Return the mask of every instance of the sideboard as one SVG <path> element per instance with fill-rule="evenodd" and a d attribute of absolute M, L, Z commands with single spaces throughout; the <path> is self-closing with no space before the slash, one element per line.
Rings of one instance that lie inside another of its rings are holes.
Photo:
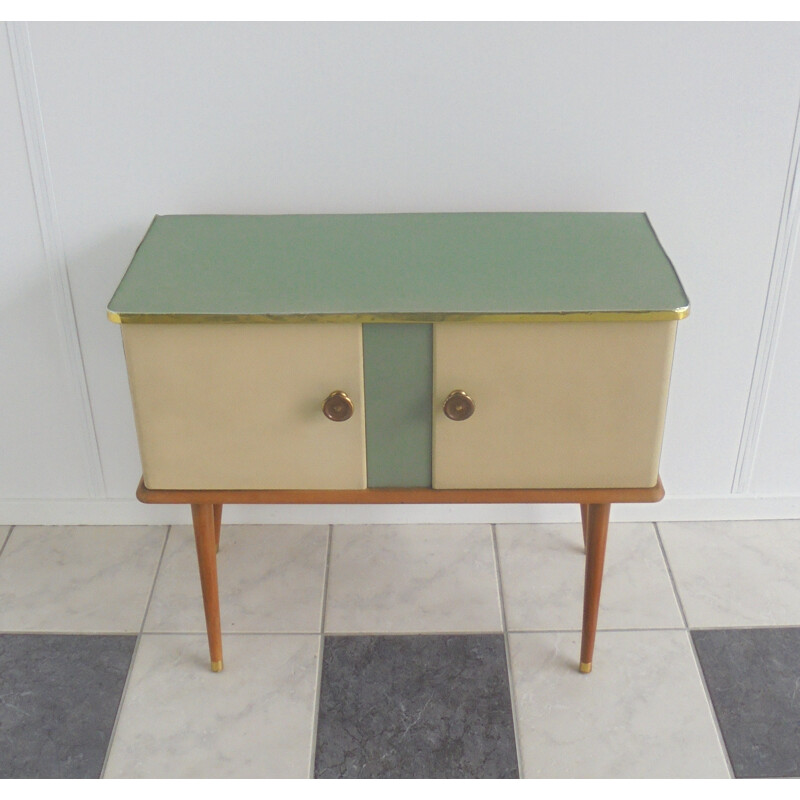
<path fill-rule="evenodd" d="M 687 296 L 645 213 L 447 213 L 427 214 L 236 216 L 156 216 L 108 306 L 109 319 L 120 322 L 143 473 L 137 496 L 142 502 L 191 504 L 213 671 L 223 669 L 216 561 L 224 503 L 575 503 L 580 505 L 587 556 L 580 671 L 591 671 L 610 504 L 661 500 L 659 463 L 677 322 L 690 312 Z"/>

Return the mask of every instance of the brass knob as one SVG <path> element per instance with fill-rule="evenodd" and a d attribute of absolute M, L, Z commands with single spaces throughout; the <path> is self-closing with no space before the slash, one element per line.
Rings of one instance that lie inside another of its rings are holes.
<path fill-rule="evenodd" d="M 445 415 L 450 419 L 456 421 L 462 421 L 468 419 L 474 413 L 475 407 L 474 400 L 462 390 L 454 390 L 449 394 L 444 403 L 443 408 Z"/>
<path fill-rule="evenodd" d="M 337 422 L 345 421 L 351 418 L 354 412 L 354 406 L 352 400 L 348 397 L 346 393 L 340 390 L 335 390 L 325 400 L 322 407 L 323 412 L 326 417 L 331 420 Z"/>

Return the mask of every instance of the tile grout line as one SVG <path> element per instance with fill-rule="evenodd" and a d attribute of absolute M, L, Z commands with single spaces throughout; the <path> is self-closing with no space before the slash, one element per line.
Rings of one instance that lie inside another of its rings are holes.
<path fill-rule="evenodd" d="M 719 631 L 717 630 L 732 631 L 760 630 L 767 629 L 798 629 L 800 625 L 796 624 L 783 624 L 779 625 L 764 623 L 755 624 L 755 623 L 750 624 L 730 625 L 716 625 L 694 626 L 690 630 L 697 631 Z"/>
<path fill-rule="evenodd" d="M 357 631 L 339 631 L 335 630 L 325 631 L 326 635 L 341 637 L 392 637 L 415 636 L 451 636 L 474 635 L 495 635 L 502 632 L 495 627 L 476 630 L 475 628 L 453 629 L 399 630 L 394 631 L 383 629 L 369 629 Z"/>
<path fill-rule="evenodd" d="M 502 632 L 494 628 L 481 630 L 465 629 L 454 630 L 444 629 L 399 631 L 371 630 L 352 632 L 328 631 L 328 635 L 344 638 L 373 637 L 448 636 L 483 635 L 495 635 Z M 47 630 L 23 630 L 3 629 L 0 633 L 35 635 L 102 636 L 128 636 L 139 635 L 128 630 L 107 630 L 75 631 L 61 629 Z M 224 633 L 225 638 L 233 637 L 270 636 L 308 637 L 321 635 L 318 630 L 290 631 L 269 629 L 256 631 L 228 631 Z M 539 629 L 509 629 L 507 633 L 528 635 L 549 634 L 581 634 L 581 628 L 554 629 L 543 628 Z M 667 627 L 663 628 L 598 628 L 598 633 L 673 632 L 686 630 L 681 627 Z M 207 636 L 206 630 L 169 630 L 147 631 L 147 636 L 172 636 L 176 637 Z M 693 628 L 694 631 L 714 630 L 797 629 L 797 625 L 790 626 L 750 626 L 739 628 Z"/>
<path fill-rule="evenodd" d="M 230 637 L 265 636 L 293 636 L 306 637 L 319 635 L 319 631 L 312 630 L 304 631 L 293 631 L 269 630 L 251 631 L 224 631 L 225 640 Z M 196 629 L 198 630 L 169 630 L 147 631 L 147 636 L 207 636 L 207 630 Z"/>
<path fill-rule="evenodd" d="M 108 761 L 129 686 L 142 636 L 145 623 L 152 599 L 155 587 L 160 571 L 169 537 L 173 526 L 168 525 L 158 562 L 156 567 L 139 629 L 133 651 L 131 655 L 130 663 L 116 713 L 99 778 L 104 778 Z"/>
<path fill-rule="evenodd" d="M 651 522 L 655 531 L 657 540 L 660 550 L 680 612 L 685 630 L 689 631 L 689 625 L 683 602 L 680 595 L 677 585 L 660 533 L 657 523 Z"/>
<path fill-rule="evenodd" d="M 497 584 L 505 652 L 507 664 L 507 670 L 512 718 L 512 727 L 515 740 L 515 749 L 518 767 L 518 778 L 523 779 L 523 775 L 520 738 L 516 707 L 516 693 L 513 678 L 509 638 L 509 632 L 507 627 L 500 562 L 495 523 L 491 523 L 491 533 L 497 580 Z"/>
<path fill-rule="evenodd" d="M 711 715 L 730 778 L 736 778 L 712 699 L 706 682 L 706 678 L 698 655 L 688 622 L 683 603 L 679 593 L 677 585 L 663 542 L 657 522 L 652 522 L 662 555 L 684 623 L 684 629 L 688 637 L 696 668 L 699 674 L 702 686 Z"/>
<path fill-rule="evenodd" d="M 310 746 L 309 773 L 308 778 L 313 779 L 314 775 L 320 703 L 325 634 L 325 619 L 327 604 L 327 597 L 329 570 L 332 545 L 333 525 L 329 524 L 328 529 L 325 569 L 323 578 L 322 603 L 320 622 L 318 654 L 318 663 L 316 679 L 314 704 L 313 708 L 312 731 Z"/>
<path fill-rule="evenodd" d="M 629 632 L 633 633 L 638 632 L 685 631 L 685 627 L 630 627 L 606 628 L 598 626 L 597 633 L 620 633 Z M 556 629 L 547 628 L 529 629 L 510 629 L 509 633 L 515 634 L 519 633 L 526 634 L 548 634 L 552 633 L 565 634 L 582 634 L 582 628 L 577 627 L 576 628 Z"/>
<path fill-rule="evenodd" d="M 691 632 L 687 628 L 687 633 L 690 643 L 691 650 L 701 679 L 701 683 L 711 712 L 711 715 L 729 774 L 729 777 L 735 779 L 736 777 L 725 740 L 707 684 L 705 674 L 703 670 Z"/>
<path fill-rule="evenodd" d="M 1 546 L 0 547 L 0 556 L 1 556 L 10 538 L 12 532 L 16 526 L 12 524 L 9 528 Z"/>

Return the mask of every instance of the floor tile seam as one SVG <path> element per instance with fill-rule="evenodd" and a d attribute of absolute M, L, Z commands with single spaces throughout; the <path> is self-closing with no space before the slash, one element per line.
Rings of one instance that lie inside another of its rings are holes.
<path fill-rule="evenodd" d="M 711 716 L 730 778 L 736 778 L 735 773 L 724 735 L 722 731 L 718 716 L 708 687 L 705 674 L 691 632 L 687 630 L 690 647 L 701 682 L 702 687 L 710 710 Z"/>
<path fill-rule="evenodd" d="M 497 629 L 466 629 L 404 630 L 400 631 L 384 630 L 349 631 L 327 631 L 325 635 L 341 637 L 374 636 L 443 636 L 498 635 L 570 633 L 581 634 L 581 628 L 549 628 L 527 629 L 509 628 L 505 631 Z M 0 635 L 32 635 L 110 636 L 207 636 L 207 631 L 198 629 L 194 631 L 151 631 L 147 630 L 135 631 L 116 631 L 110 630 L 92 631 L 38 630 L 0 629 Z M 224 637 L 269 636 L 321 636 L 319 630 L 290 631 L 274 630 L 262 631 L 223 631 Z M 674 632 L 687 630 L 681 627 L 621 628 L 606 628 L 598 627 L 598 633 L 653 632 Z M 800 625 L 790 626 L 758 626 L 691 628 L 692 631 L 785 629 L 798 629 Z"/>
<path fill-rule="evenodd" d="M 168 525 L 165 534 L 158 562 L 154 571 L 150 589 L 131 657 L 127 673 L 118 705 L 117 710 L 110 734 L 99 778 L 104 778 L 108 761 L 113 745 L 119 721 L 124 705 L 135 664 L 136 658 L 142 638 L 145 623 L 152 599 L 173 525 Z"/>
<path fill-rule="evenodd" d="M 253 636 L 317 636 L 321 635 L 319 630 L 294 630 L 290 631 L 274 630 L 252 631 L 229 631 L 222 629 L 222 637 Z M 203 629 L 196 630 L 161 630 L 157 631 L 145 630 L 141 631 L 141 635 L 146 637 L 151 636 L 207 636 L 207 631 Z"/>
<path fill-rule="evenodd" d="M 323 637 L 326 632 L 326 616 L 327 612 L 329 583 L 330 567 L 332 552 L 334 526 L 332 523 L 328 528 L 327 546 L 326 553 L 325 568 L 323 578 L 323 592 L 321 613 L 320 622 L 320 632 Z"/>
<path fill-rule="evenodd" d="M 320 703 L 325 634 L 325 625 L 327 606 L 328 585 L 334 525 L 330 524 L 328 528 L 327 544 L 324 575 L 323 574 L 322 603 L 320 621 L 317 668 L 315 682 L 315 689 L 312 715 L 312 728 L 310 740 L 310 748 L 308 778 L 313 779 L 315 770 Z"/>
<path fill-rule="evenodd" d="M 375 637 L 384 636 L 455 636 L 488 635 L 503 636 L 503 630 L 496 628 L 485 628 L 483 629 L 443 629 L 421 630 L 384 630 L 372 629 L 361 631 L 353 631 L 329 630 L 325 631 L 324 636 L 348 637 L 369 636 Z"/>
<path fill-rule="evenodd" d="M 597 633 L 617 633 L 636 632 L 640 633 L 645 632 L 683 632 L 688 629 L 681 627 L 668 626 L 662 627 L 619 627 L 609 628 L 598 626 Z M 582 634 L 582 628 L 576 627 L 574 628 L 534 628 L 530 629 L 514 628 L 508 628 L 508 634 L 550 634 L 554 633 L 565 634 L 569 633 L 576 634 Z"/>
<path fill-rule="evenodd" d="M 134 630 L 76 630 L 54 629 L 22 629 L 0 628 L 0 635 L 28 635 L 35 636 L 39 635 L 43 636 L 47 635 L 52 636 L 73 636 L 77 637 L 86 636 L 138 636 L 140 631 Z"/>
<path fill-rule="evenodd" d="M 689 631 L 739 631 L 756 630 L 779 629 L 800 629 L 800 620 L 797 623 L 791 624 L 752 623 L 750 624 L 735 624 L 729 625 L 721 624 L 690 626 Z"/>
<path fill-rule="evenodd" d="M 661 535 L 657 522 L 652 523 L 656 536 L 657 542 L 659 546 L 673 591 L 683 621 L 684 627 L 688 632 L 689 629 L 688 618 L 685 609 L 671 565 Z"/>
<path fill-rule="evenodd" d="M 674 592 L 683 620 L 690 648 L 712 720 L 725 761 L 729 776 L 734 779 L 735 775 L 727 746 L 724 739 L 718 717 L 710 693 L 689 625 L 688 619 L 666 551 L 657 522 L 652 522 Z"/>
<path fill-rule="evenodd" d="M 3 540 L 2 545 L 0 545 L 0 556 L 1 556 L 10 538 L 12 532 L 16 526 L 15 525 L 11 525 L 5 536 Z"/>
<path fill-rule="evenodd" d="M 766 517 L 762 518 L 748 518 L 689 520 L 679 519 L 661 520 L 661 524 L 669 525 L 684 526 L 695 524 L 710 524 L 715 525 L 719 524 L 723 525 L 729 523 L 771 523 L 794 522 L 800 522 L 800 517 Z"/>
<path fill-rule="evenodd" d="M 512 732 L 514 736 L 518 778 L 523 779 L 522 757 L 519 726 L 517 716 L 516 694 L 513 675 L 509 639 L 509 633 L 507 625 L 498 545 L 496 531 L 496 523 L 491 523 L 491 530 L 493 550 L 497 580 L 497 585 L 499 601 L 507 671 L 512 719 Z"/>

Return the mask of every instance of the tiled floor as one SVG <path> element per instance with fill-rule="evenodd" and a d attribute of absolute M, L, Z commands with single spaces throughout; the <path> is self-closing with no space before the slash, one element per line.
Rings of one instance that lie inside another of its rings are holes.
<path fill-rule="evenodd" d="M 593 673 L 577 672 L 584 556 L 579 525 L 223 526 L 219 564 L 226 670 L 210 673 L 192 532 L 189 527 L 0 527 L 0 777 L 800 777 L 800 521 L 611 525 Z"/>

